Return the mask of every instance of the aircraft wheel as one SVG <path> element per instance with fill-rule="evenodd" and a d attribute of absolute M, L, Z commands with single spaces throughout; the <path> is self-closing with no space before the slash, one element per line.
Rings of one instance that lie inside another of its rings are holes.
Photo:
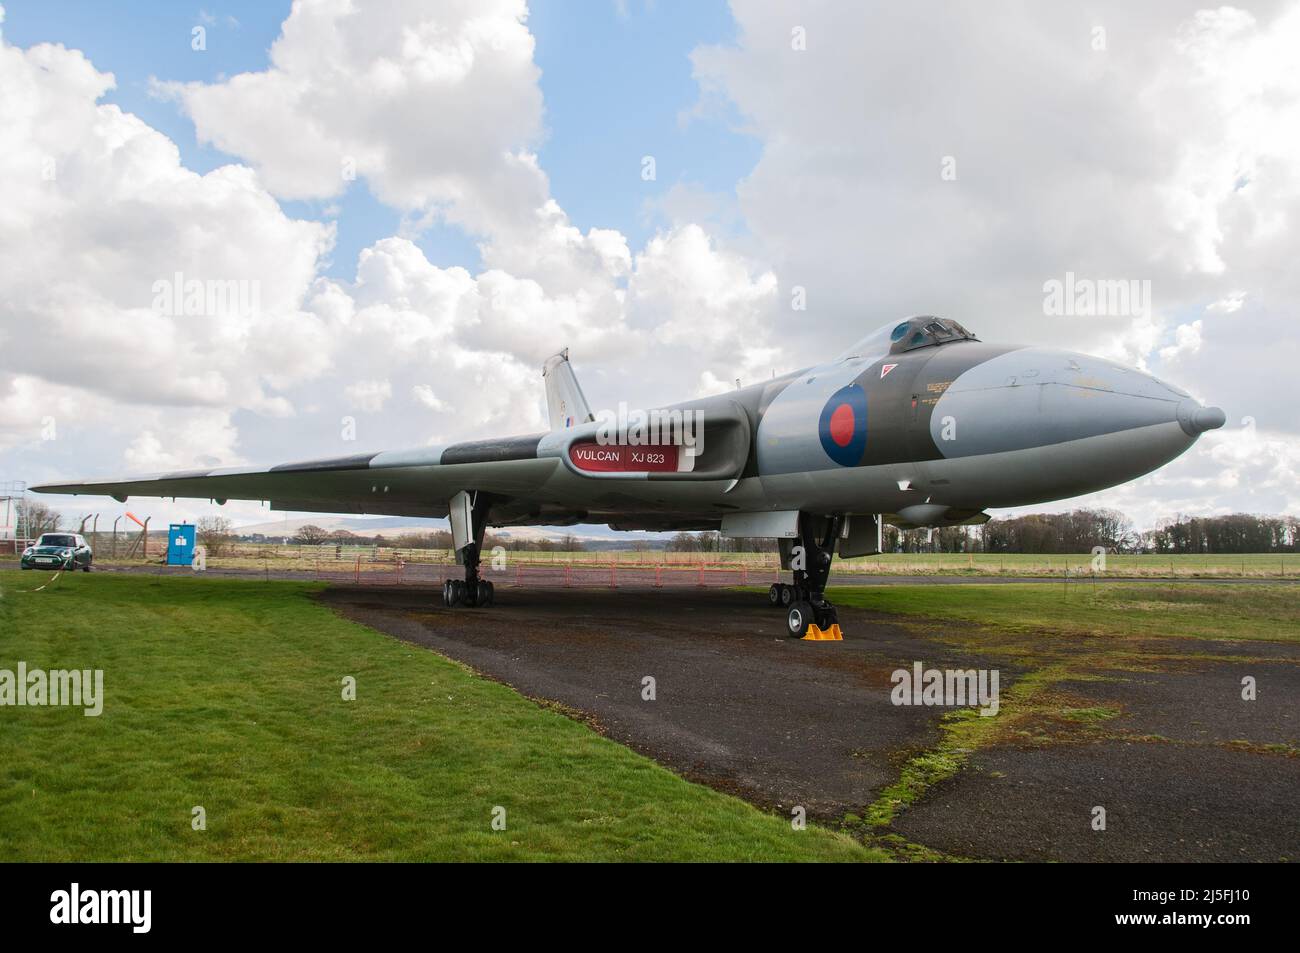
<path fill-rule="evenodd" d="M 788 635 L 793 638 L 803 638 L 813 621 L 813 608 L 808 602 L 800 601 L 790 606 L 787 617 Z"/>
<path fill-rule="evenodd" d="M 828 604 L 817 609 L 815 613 L 818 626 L 824 630 L 828 629 L 833 625 L 838 623 L 838 616 L 835 607 Z"/>
<path fill-rule="evenodd" d="M 768 597 L 769 605 L 774 608 L 781 606 L 782 591 L 782 585 L 778 583 L 774 583 L 768 590 Z"/>
<path fill-rule="evenodd" d="M 794 587 L 789 585 L 781 584 L 780 599 L 781 606 L 785 608 L 790 608 L 796 601 L 796 592 Z"/>
<path fill-rule="evenodd" d="M 476 604 L 481 607 L 487 607 L 493 604 L 494 598 L 494 584 L 490 581 L 484 580 L 480 580 L 478 584 Z"/>

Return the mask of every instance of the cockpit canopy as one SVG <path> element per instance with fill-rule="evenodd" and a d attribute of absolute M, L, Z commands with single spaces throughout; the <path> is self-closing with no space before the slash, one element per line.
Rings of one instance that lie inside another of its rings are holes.
<path fill-rule="evenodd" d="M 974 335 L 954 320 L 925 315 L 912 317 L 900 322 L 892 322 L 872 332 L 842 354 L 839 359 L 864 358 L 875 360 L 888 354 L 897 354 L 923 347 L 961 340 L 979 340 Z"/>

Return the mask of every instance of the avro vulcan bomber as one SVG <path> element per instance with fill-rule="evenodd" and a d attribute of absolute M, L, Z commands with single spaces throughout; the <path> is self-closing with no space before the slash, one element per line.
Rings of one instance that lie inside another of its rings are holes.
<path fill-rule="evenodd" d="M 803 637 L 813 625 L 826 631 L 838 620 L 824 593 L 834 556 L 852 557 L 880 551 L 882 523 L 908 528 L 984 523 L 989 508 L 1041 503 L 1113 487 L 1156 469 L 1184 452 L 1202 433 L 1225 424 L 1224 411 L 1201 405 L 1182 389 L 1107 360 L 1056 349 L 985 344 L 954 320 L 924 316 L 889 323 L 824 363 L 740 389 L 651 411 L 592 414 L 564 350 L 543 366 L 551 429 L 541 433 L 283 464 L 264 469 L 235 468 L 174 472 L 138 479 L 98 479 L 38 486 L 39 492 L 131 496 L 258 500 L 287 511 L 449 517 L 463 578 L 444 583 L 446 605 L 487 606 L 494 601 L 493 585 L 478 572 L 487 527 L 604 523 L 617 530 L 719 530 L 728 537 L 775 538 L 792 582 L 772 585 L 769 600 L 786 610 L 789 635 Z"/>

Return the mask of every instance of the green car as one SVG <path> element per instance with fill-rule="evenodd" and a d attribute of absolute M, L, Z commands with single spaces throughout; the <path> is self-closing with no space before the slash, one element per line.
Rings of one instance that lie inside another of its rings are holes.
<path fill-rule="evenodd" d="M 69 533 L 45 533 L 30 547 L 25 550 L 21 557 L 21 566 L 22 570 L 35 569 L 65 569 L 74 570 L 79 568 L 90 573 L 93 556 L 91 548 L 81 535 Z"/>

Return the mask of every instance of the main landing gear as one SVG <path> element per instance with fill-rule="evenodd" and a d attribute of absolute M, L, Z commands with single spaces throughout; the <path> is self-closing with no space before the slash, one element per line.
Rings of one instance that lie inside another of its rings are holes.
<path fill-rule="evenodd" d="M 494 602 L 494 586 L 491 581 L 479 579 L 457 579 L 446 579 L 443 588 L 443 601 L 445 606 L 489 607 Z"/>
<path fill-rule="evenodd" d="M 464 499 L 453 500 L 453 544 L 459 543 L 458 535 L 462 535 L 468 539 L 456 550 L 457 562 L 464 566 L 464 579 L 446 579 L 443 586 L 443 602 L 445 606 L 488 607 L 494 603 L 494 586 L 492 582 L 481 578 L 479 574 L 482 548 L 490 502 L 484 493 L 471 496 L 463 493 Z"/>
<path fill-rule="evenodd" d="M 768 591 L 769 605 L 787 610 L 787 633 L 791 638 L 836 639 L 841 638 L 836 608 L 823 596 L 833 559 L 834 548 L 842 525 L 842 517 L 817 518 L 807 514 L 800 514 L 800 539 L 791 548 L 789 561 L 793 572 L 794 584 L 774 583 Z"/>

